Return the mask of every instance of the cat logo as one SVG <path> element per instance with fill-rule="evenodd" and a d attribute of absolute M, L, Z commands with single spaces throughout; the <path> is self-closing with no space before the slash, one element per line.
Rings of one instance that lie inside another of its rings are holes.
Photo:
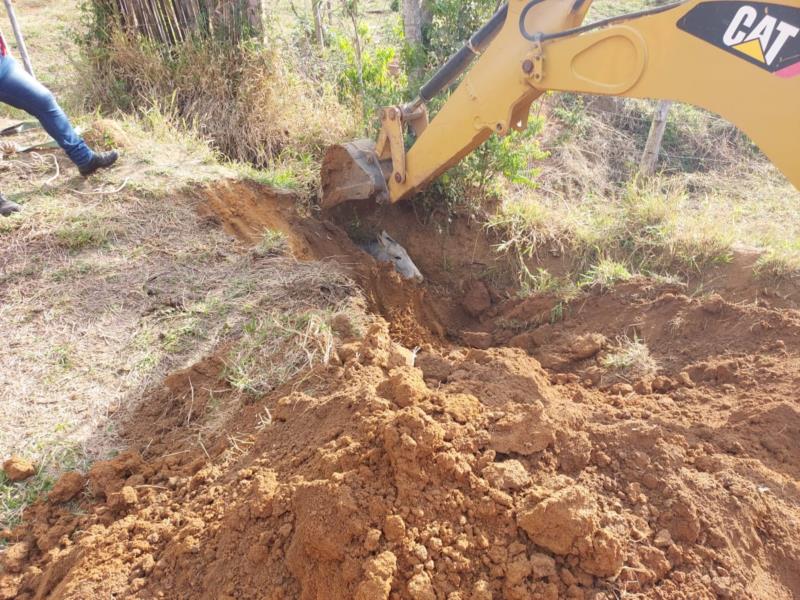
<path fill-rule="evenodd" d="M 721 1 L 700 3 L 677 22 L 679 28 L 749 62 L 781 77 L 789 78 L 800 75 L 800 9 L 783 5 L 754 2 Z"/>

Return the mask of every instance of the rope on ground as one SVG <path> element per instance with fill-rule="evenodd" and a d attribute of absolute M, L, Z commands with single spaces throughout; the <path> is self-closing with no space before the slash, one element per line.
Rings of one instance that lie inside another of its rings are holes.
<path fill-rule="evenodd" d="M 125 179 L 119 187 L 112 189 L 98 188 L 89 192 L 85 192 L 70 188 L 69 192 L 70 191 L 79 195 L 89 196 L 96 195 L 109 195 L 118 193 L 124 189 L 127 185 L 130 179 L 126 177 Z"/>
<path fill-rule="evenodd" d="M 57 158 L 53 153 L 49 155 L 53 160 L 55 168 L 55 174 L 51 177 L 46 180 L 43 184 L 45 186 L 50 186 L 60 175 L 60 167 Z M 34 153 L 35 156 L 44 162 L 47 160 L 36 153 Z"/>

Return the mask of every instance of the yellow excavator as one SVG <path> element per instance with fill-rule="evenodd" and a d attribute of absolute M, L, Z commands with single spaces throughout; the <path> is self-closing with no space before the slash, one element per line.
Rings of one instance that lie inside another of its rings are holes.
<path fill-rule="evenodd" d="M 672 100 L 694 104 L 721 115 L 744 131 L 799 190 L 800 186 L 800 0 L 773 3 L 730 0 L 691 0 L 582 25 L 592 0 L 509 0 L 420 90 L 418 98 L 408 104 L 383 108 L 380 115 L 381 127 L 377 141 L 362 140 L 329 147 L 323 161 L 321 176 L 321 206 L 326 209 L 345 201 L 372 198 L 393 203 L 412 196 L 495 134 L 502 135 L 526 128 L 531 103 L 548 90 L 616 96 Z M 467 73 L 430 123 L 426 106 L 429 101 Z M 406 148 L 405 132 L 411 131 L 414 142 Z"/>

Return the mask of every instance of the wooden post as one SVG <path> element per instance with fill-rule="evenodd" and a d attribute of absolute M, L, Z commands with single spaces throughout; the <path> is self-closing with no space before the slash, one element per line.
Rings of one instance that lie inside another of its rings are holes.
<path fill-rule="evenodd" d="M 650 177 L 654 175 L 667 122 L 667 118 L 672 101 L 662 100 L 657 105 L 641 161 L 639 171 L 642 176 L 646 177 Z"/>
<path fill-rule="evenodd" d="M 22 32 L 19 26 L 11 0 L 4 0 L 5 5 L 17 43 L 19 52 L 26 70 L 31 76 L 35 78 L 35 75 L 33 69 L 27 50 Z"/>

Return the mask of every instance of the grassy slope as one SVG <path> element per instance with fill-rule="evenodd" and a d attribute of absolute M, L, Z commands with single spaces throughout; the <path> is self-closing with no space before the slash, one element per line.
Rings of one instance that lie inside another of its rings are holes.
<path fill-rule="evenodd" d="M 170 128 L 155 111 L 143 119 L 106 124 L 86 134 L 92 143 L 120 147 L 123 155 L 119 167 L 83 181 L 61 152 L 19 155 L 0 163 L 0 189 L 25 207 L 23 213 L 0 221 L 0 337 L 5 341 L 0 382 L 0 462 L 14 452 L 36 461 L 40 472 L 24 484 L 11 484 L 0 477 L 0 546 L 3 528 L 16 521 L 24 507 L 50 486 L 63 470 L 86 467 L 90 461 L 114 452 L 120 446 L 115 424 L 141 395 L 173 370 L 192 364 L 223 344 L 230 344 L 229 383 L 243 392 L 264 391 L 311 359 L 313 351 L 302 344 L 327 344 L 327 320 L 335 306 L 311 290 L 341 290 L 346 296 L 349 284 L 327 266 L 297 263 L 283 256 L 281 239 L 268 231 L 261 251 L 249 254 L 216 226 L 210 226 L 195 212 L 196 201 L 187 189 L 203 183 L 237 177 L 237 172 L 220 165 L 204 143 Z M 63 29 L 77 25 L 76 2 L 21 1 L 16 4 L 40 78 L 67 96 L 76 80 L 63 48 Z M 282 360 L 276 363 L 263 348 L 281 347 Z M 91 126 L 91 116 L 72 114 L 76 121 Z M 27 135 L 28 140 L 42 139 L 40 132 Z M 8 110 L 0 118 L 17 116 Z"/>

